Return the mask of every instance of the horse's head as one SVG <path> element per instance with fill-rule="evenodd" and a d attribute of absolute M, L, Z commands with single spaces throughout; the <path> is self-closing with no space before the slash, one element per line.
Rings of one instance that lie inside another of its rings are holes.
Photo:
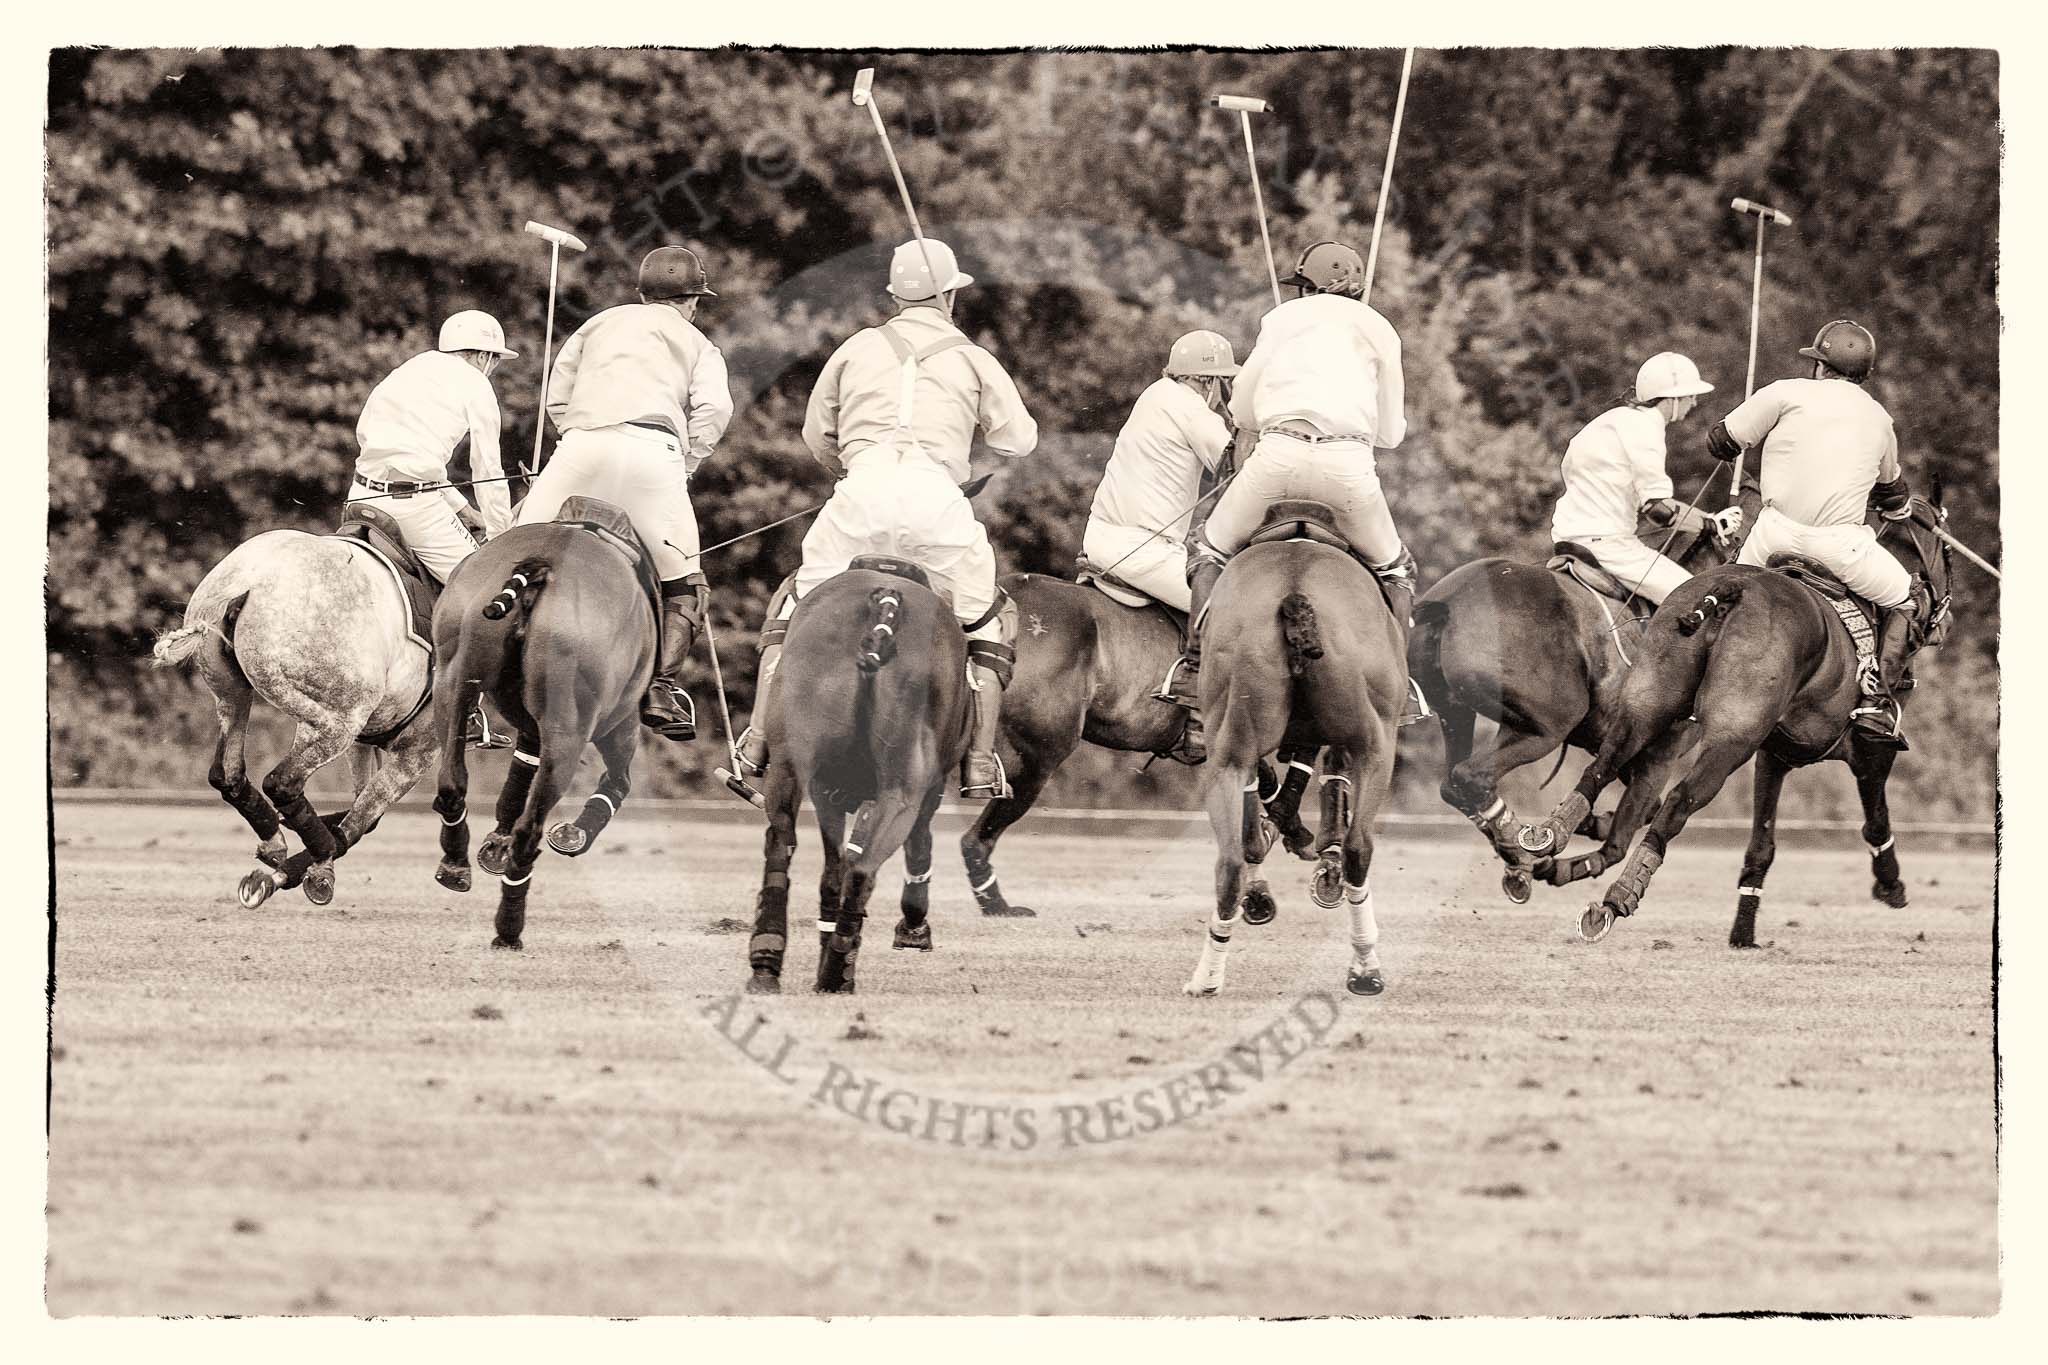
<path fill-rule="evenodd" d="M 1947 512 L 1942 504 L 1943 481 L 1937 474 L 1926 497 L 1912 496 L 1907 517 L 1897 521 L 1886 520 L 1873 510 L 1869 517 L 1878 537 L 1914 577 L 1927 583 L 1932 608 L 1926 623 L 1927 643 L 1937 643 L 1949 612 L 1952 553 L 1948 543 L 1935 532 L 1945 529 Z"/>
<path fill-rule="evenodd" d="M 1671 548 L 1666 553 L 1682 567 L 1695 574 L 1716 565 L 1733 562 L 1739 552 L 1744 536 L 1760 514 L 1762 503 L 1760 486 L 1753 474 L 1745 472 L 1742 488 L 1737 503 L 1742 513 L 1744 530 L 1728 540 L 1721 540 L 1709 531 L 1680 532 L 1673 540 Z"/>

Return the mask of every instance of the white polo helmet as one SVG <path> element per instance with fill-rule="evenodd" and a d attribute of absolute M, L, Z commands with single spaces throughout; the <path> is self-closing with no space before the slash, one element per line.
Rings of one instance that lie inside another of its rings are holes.
<path fill-rule="evenodd" d="M 1636 400 L 1646 403 L 1665 398 L 1703 395 L 1713 391 L 1714 386 L 1702 380 L 1695 364 L 1686 356 L 1673 352 L 1661 352 L 1646 360 L 1639 369 L 1635 387 Z"/>
<path fill-rule="evenodd" d="M 935 238 L 926 237 L 921 244 L 914 239 L 898 247 L 891 258 L 889 292 L 899 300 L 913 302 L 932 299 L 942 292 L 954 290 L 972 284 L 973 277 L 959 270 L 955 253 L 947 244 Z M 947 282 L 937 288 L 933 287 L 933 271 Z M 930 265 L 925 264 L 928 254 Z"/>
<path fill-rule="evenodd" d="M 438 350 L 443 352 L 484 351 L 506 358 L 516 358 L 518 353 L 506 347 L 502 326 L 489 314 L 475 310 L 465 310 L 449 317 L 443 324 L 439 332 Z"/>
<path fill-rule="evenodd" d="M 1227 339 L 1213 331 L 1199 330 L 1182 336 L 1173 343 L 1164 371 L 1165 376 L 1235 376 L 1240 368 L 1235 362 L 1232 347 Z"/>

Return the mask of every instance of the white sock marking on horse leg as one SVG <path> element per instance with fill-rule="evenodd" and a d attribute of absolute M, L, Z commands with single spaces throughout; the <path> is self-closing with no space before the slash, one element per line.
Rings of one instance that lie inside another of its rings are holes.
<path fill-rule="evenodd" d="M 1378 967 L 1376 951 L 1378 928 L 1369 882 L 1355 887 L 1346 884 L 1344 891 L 1350 922 L 1351 940 L 1355 961 L 1363 967 Z"/>

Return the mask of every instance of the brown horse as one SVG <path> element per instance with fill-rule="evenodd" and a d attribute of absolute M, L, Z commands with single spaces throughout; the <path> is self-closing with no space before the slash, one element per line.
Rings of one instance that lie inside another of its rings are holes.
<path fill-rule="evenodd" d="M 1033 915 L 1034 909 L 1007 901 L 992 863 L 997 840 L 1032 808 L 1050 777 L 1083 741 L 1116 751 L 1172 757 L 1185 729 L 1186 711 L 1154 696 L 1181 651 L 1181 624 L 1162 607 L 1123 605 L 1092 585 L 1033 574 L 1005 576 L 1001 585 L 1017 604 L 1020 624 L 1016 675 L 1003 700 L 1002 731 L 1018 761 L 1009 769 L 1010 795 L 989 801 L 959 843 L 971 890 L 985 915 Z M 1311 772 L 1312 752 L 1283 754 L 1284 779 L 1262 764 L 1260 773 L 1267 812 L 1292 852 L 1313 858 L 1314 836 L 1299 820 L 1298 805 Z"/>
<path fill-rule="evenodd" d="M 496 805 L 496 827 L 478 852 L 477 863 L 502 879 L 492 947 L 520 949 L 531 882 L 546 820 L 567 789 L 586 745 L 594 741 L 605 765 L 604 777 L 576 820 L 546 831 L 549 844 L 570 857 L 584 852 L 627 797 L 640 728 L 639 703 L 656 663 L 657 621 L 644 552 L 622 513 L 594 499 L 571 499 L 556 522 L 513 527 L 467 558 L 450 580 L 435 611 L 435 728 L 444 740 L 435 809 L 442 819 L 439 884 L 461 893 L 470 890 L 466 752 L 460 741 L 465 718 L 480 694 L 489 696 L 517 733 L 512 762 Z"/>
<path fill-rule="evenodd" d="M 1897 907 L 1905 903 L 1884 791 L 1896 751 L 1869 742 L 1850 728 L 1850 713 L 1859 701 L 1858 660 L 1848 631 L 1821 592 L 1776 569 L 1731 565 L 1708 571 L 1672 594 L 1652 620 L 1639 658 L 1620 691 L 1618 722 L 1573 791 L 1540 827 L 1555 837 L 1576 826 L 1615 774 L 1639 755 L 1673 745 L 1672 736 L 1696 716 L 1697 751 L 1688 770 L 1655 802 L 1648 826 L 1615 880 L 1581 918 L 1581 934 L 1591 942 L 1604 937 L 1617 918 L 1634 914 L 1671 841 L 1750 756 L 1757 755 L 1752 834 L 1739 888 L 1730 946 L 1752 947 L 1763 881 L 1775 853 L 1773 823 L 1783 778 L 1790 769 L 1829 759 L 1845 760 L 1856 775 L 1874 871 L 1873 896 Z M 1892 541 L 1907 569 L 1925 580 L 1932 624 L 1946 616 L 1949 568 L 1947 547 L 1932 534 L 1944 518 L 1937 504 L 1916 498 L 1906 523 L 1878 523 L 1880 538 Z M 1619 817 L 1612 837 L 1627 845 L 1643 825 L 1639 816 L 1631 826 Z"/>
<path fill-rule="evenodd" d="M 807 792 L 814 804 L 825 857 L 817 925 L 821 950 L 815 990 L 853 993 L 863 925 L 878 868 L 902 847 L 907 875 L 893 947 L 931 951 L 928 911 L 933 842 L 930 822 L 971 738 L 967 640 L 954 613 L 914 566 L 864 556 L 806 596 L 790 620 L 778 674 L 778 700 L 766 720 L 771 758 L 762 786 L 769 823 L 764 845 L 764 874 L 749 951 L 751 993 L 778 992 L 788 935 L 789 866 L 794 854 L 799 805 Z"/>
<path fill-rule="evenodd" d="M 1472 821 L 1504 863 L 1503 890 L 1516 902 L 1528 901 L 1533 875 L 1558 885 L 1602 872 L 1627 851 L 1613 842 L 1613 817 L 1590 815 L 1577 832 L 1605 841 L 1599 851 L 1567 860 L 1552 857 L 1563 844 L 1531 851 L 1519 841 L 1531 831 L 1499 796 L 1498 783 L 1509 772 L 1555 754 L 1561 766 L 1567 745 L 1596 753 L 1617 724 L 1619 688 L 1640 645 L 1650 605 L 1638 598 L 1631 604 L 1641 615 L 1554 570 L 1499 557 L 1467 562 L 1434 584 L 1416 603 L 1407 663 L 1441 725 L 1446 755 L 1441 799 Z M 1693 571 L 1724 562 L 1734 550 L 1706 533 L 1648 527 L 1643 541 Z M 1477 716 L 1495 721 L 1498 731 L 1491 746 L 1474 747 Z M 1751 479 L 1742 502 L 1746 520 L 1754 521 L 1761 499 Z"/>
<path fill-rule="evenodd" d="M 1264 530 L 1227 565 L 1212 595 L 1206 627 L 1200 697 L 1211 730 L 1204 776 L 1205 798 L 1216 840 L 1215 905 L 1199 962 L 1183 990 L 1190 995 L 1215 995 L 1223 985 L 1229 945 L 1238 918 L 1257 924 L 1272 919 L 1273 899 L 1262 879 L 1248 880 L 1248 846 L 1255 847 L 1261 809 L 1255 767 L 1264 755 L 1285 747 L 1326 746 L 1319 902 L 1333 906 L 1340 897 L 1350 910 L 1352 950 L 1346 989 L 1357 995 L 1378 995 L 1385 987 L 1377 952 L 1378 932 L 1368 878 L 1373 854 L 1372 825 L 1391 785 L 1399 720 L 1408 697 L 1403 632 L 1371 572 L 1345 551 L 1309 539 L 1261 540 Z M 1277 503 L 1271 524 L 1329 522 L 1328 510 L 1310 502 Z"/>

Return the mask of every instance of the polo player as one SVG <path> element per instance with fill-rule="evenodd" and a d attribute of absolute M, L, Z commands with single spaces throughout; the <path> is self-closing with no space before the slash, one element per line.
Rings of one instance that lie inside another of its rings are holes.
<path fill-rule="evenodd" d="M 1322 241 L 1305 250 L 1285 283 L 1298 294 L 1265 314 L 1257 342 L 1237 378 L 1228 410 L 1237 428 L 1257 435 L 1250 455 L 1191 542 L 1188 567 L 1193 622 L 1183 671 L 1191 678 L 1198 667 L 1200 622 L 1226 559 L 1244 546 L 1277 499 L 1319 500 L 1333 508 L 1338 530 L 1381 582 L 1405 634 L 1415 586 L 1415 562 L 1398 535 L 1377 476 L 1374 448 L 1395 449 L 1406 434 L 1399 337 L 1389 322 L 1363 300 L 1365 265 L 1353 247 Z"/>
<path fill-rule="evenodd" d="M 1553 541 L 1582 546 L 1596 557 L 1599 566 L 1635 593 L 1657 604 L 1692 575 L 1676 562 L 1645 545 L 1636 530 L 1642 516 L 1680 531 L 1702 531 L 1710 525 L 1723 540 L 1741 530 L 1740 508 L 1708 515 L 1690 508 L 1673 497 L 1673 484 L 1666 471 L 1666 427 L 1685 418 L 1712 388 L 1687 356 L 1663 351 L 1640 365 L 1631 396 L 1589 422 L 1570 442 L 1562 462 L 1564 489 L 1552 516 Z"/>
<path fill-rule="evenodd" d="M 500 457 L 500 410 L 490 379 L 504 359 L 515 358 L 495 317 L 469 309 L 448 317 L 439 331 L 437 349 L 408 358 L 372 390 L 357 424 L 358 453 L 348 503 L 369 502 L 395 522 L 407 547 L 434 581 L 444 585 L 456 566 L 479 546 L 479 535 L 497 535 L 513 523 Z M 469 463 L 482 519 L 447 482 L 449 460 L 465 437 L 469 442 Z M 479 708 L 469 716 L 466 739 L 481 746 L 499 747 Z"/>
<path fill-rule="evenodd" d="M 950 320 L 956 291 L 973 283 L 945 242 L 927 238 L 902 244 L 892 255 L 888 288 L 899 310 L 889 322 L 854 333 L 826 362 L 810 398 L 802 436 L 816 459 L 840 478 L 834 493 L 804 539 L 801 568 L 773 601 L 763 630 L 754 719 L 736 746 L 736 762 L 748 776 L 764 775 L 769 755 L 763 724 L 771 709 L 785 625 L 801 598 L 867 553 L 893 556 L 916 563 L 947 593 L 967 635 L 974 727 L 960 778 L 963 797 L 989 798 L 1009 795 L 997 749 L 1001 697 L 1014 665 L 1015 607 L 998 593 L 994 552 L 960 485 L 970 477 L 969 449 L 977 426 L 991 450 L 1003 457 L 1024 457 L 1036 447 L 1038 430 L 1009 375 L 991 354 L 968 339 Z"/>
<path fill-rule="evenodd" d="M 1183 614 L 1191 605 L 1184 547 L 1203 475 L 1217 473 L 1231 440 L 1226 414 L 1232 378 L 1240 371 L 1228 340 L 1205 329 L 1186 334 L 1172 344 L 1162 376 L 1143 391 L 1119 434 L 1093 501 L 1083 537 L 1083 554 L 1100 569 Z M 1177 668 L 1160 698 L 1187 708 L 1188 718 L 1179 752 L 1193 762 L 1202 758 L 1204 746 L 1193 692 L 1172 685 L 1182 674 Z"/>
<path fill-rule="evenodd" d="M 1821 562 L 1852 592 L 1882 609 L 1877 676 L 1863 679 L 1865 703 L 1851 712 L 1854 725 L 1872 740 L 1905 750 L 1896 691 L 1902 680 L 1916 617 L 1929 610 L 1928 592 L 1878 540 L 1866 521 L 1866 509 L 1873 501 L 1885 519 L 1898 522 L 1910 516 L 1912 496 L 1900 469 L 1893 419 L 1864 387 L 1875 368 L 1876 342 L 1871 332 L 1851 320 L 1827 323 L 1798 355 L 1813 362 L 1809 377 L 1781 379 L 1760 389 L 1710 430 L 1707 443 L 1715 458 L 1728 461 L 1761 442 L 1762 509 L 1737 562 L 1760 567 L 1776 552 L 1795 552 Z"/>
<path fill-rule="evenodd" d="M 671 740 L 688 741 L 696 736 L 694 706 L 679 682 L 681 669 L 705 617 L 710 589 L 698 561 L 699 534 L 687 480 L 712 453 L 731 420 L 733 411 L 724 356 L 694 323 L 701 298 L 715 297 L 700 259 L 685 246 L 662 246 L 645 256 L 638 272 L 639 302 L 614 306 L 591 317 L 568 339 L 556 360 L 548 386 L 548 415 L 562 435 L 552 457 L 537 477 L 518 515 L 518 525 L 550 521 L 571 495 L 593 496 L 623 509 L 653 556 L 662 592 L 661 656 L 641 706 L 641 722 Z"/>

